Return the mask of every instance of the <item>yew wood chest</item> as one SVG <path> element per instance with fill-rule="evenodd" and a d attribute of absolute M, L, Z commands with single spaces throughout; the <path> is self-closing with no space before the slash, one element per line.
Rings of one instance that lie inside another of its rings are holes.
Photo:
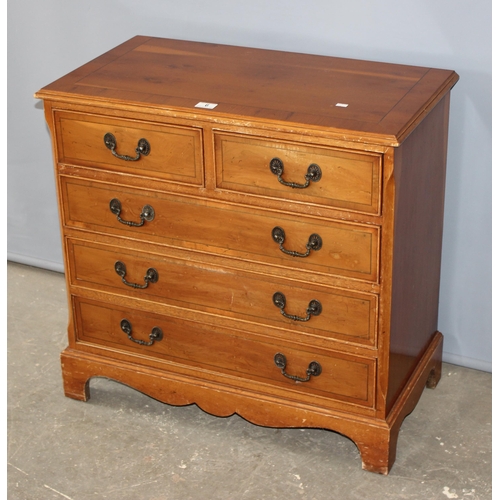
<path fill-rule="evenodd" d="M 387 474 L 395 458 L 397 437 L 402 420 L 413 410 L 425 386 L 435 387 L 440 377 L 443 338 L 437 326 L 448 119 L 450 91 L 459 78 L 453 71 L 137 36 L 40 90 L 52 139 L 69 305 L 69 345 L 61 355 L 65 395 L 83 401 L 89 397 L 89 379 L 96 376 L 117 380 L 172 406 L 195 403 L 217 417 L 236 413 L 256 424 L 277 427 L 316 427 L 343 433 L 357 443 L 364 469 Z"/>

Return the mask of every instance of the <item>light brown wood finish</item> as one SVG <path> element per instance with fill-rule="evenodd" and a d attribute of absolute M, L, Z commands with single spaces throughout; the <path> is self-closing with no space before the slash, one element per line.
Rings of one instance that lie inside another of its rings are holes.
<path fill-rule="evenodd" d="M 156 178 L 160 178 L 198 185 L 203 183 L 202 166 L 201 131 L 194 128 L 167 126 L 159 126 L 152 123 L 111 119 L 100 116 L 60 112 L 55 116 L 60 161 L 64 163 L 97 167 Z M 140 169 L 136 162 L 123 160 L 114 156 L 110 150 L 103 147 L 104 137 L 108 132 L 114 135 L 117 145 L 115 153 L 135 158 L 138 141 L 146 136 L 152 150 L 140 159 Z"/>
<path fill-rule="evenodd" d="M 374 360 L 339 354 L 326 356 L 310 349 L 305 352 L 292 347 L 249 339 L 211 330 L 197 323 L 155 315 L 150 315 L 106 304 L 77 300 L 76 305 L 81 321 L 77 330 L 78 340 L 134 353 L 139 352 L 143 355 L 143 363 L 148 364 L 146 357 L 155 357 L 261 382 L 267 382 L 284 387 L 289 391 L 316 395 L 328 399 L 322 404 L 328 404 L 331 398 L 354 402 L 368 406 L 373 405 L 373 392 Z M 277 352 L 283 352 L 287 359 L 286 372 L 301 377 L 306 377 L 306 369 L 311 361 L 320 362 L 323 376 L 312 377 L 308 383 L 298 383 L 283 376 L 272 360 Z M 134 339 L 150 342 L 149 336 L 153 328 L 160 327 L 164 334 L 163 339 L 150 346 L 140 345 L 129 339 L 119 326 L 122 319 L 126 319 L 132 324 L 132 335 Z"/>
<path fill-rule="evenodd" d="M 195 404 L 218 416 L 236 413 L 257 424 L 280 427 L 319 427 L 344 433 L 359 446 L 364 469 L 387 474 L 394 461 L 400 424 L 415 406 L 425 385 L 435 387 L 440 378 L 442 335 L 436 331 L 449 97 L 458 76 L 452 71 L 143 37 L 136 37 L 39 91 L 52 135 L 70 309 L 69 346 L 61 355 L 65 395 L 82 400 L 89 398 L 88 381 L 93 376 L 111 377 L 169 404 Z M 304 185 L 308 165 L 320 165 L 322 178 L 302 188 L 285 186 L 269 168 L 273 157 L 284 161 L 283 181 Z M 322 247 L 301 257 L 283 253 L 270 233 L 277 225 L 285 231 L 284 249 L 304 253 L 312 233 L 321 235 Z M 135 158 L 138 139 L 146 138 L 152 151 L 133 160 L 115 157 L 104 143 L 104 134 L 114 134 L 119 155 Z M 142 288 L 126 285 L 113 267 L 118 260 L 126 265 L 125 281 L 143 286 L 147 268 L 154 267 L 160 279 Z M 273 301 L 275 291 L 286 295 L 285 317 Z M 310 300 L 321 301 L 322 313 L 307 318 Z M 141 222 L 143 206 L 154 206 L 154 219 Z M 286 356 L 285 376 L 273 360 L 278 352 Z M 147 345 L 154 326 L 162 328 L 164 337 Z M 313 360 L 322 366 L 321 374 L 308 376 L 306 371 Z M 109 205 L 113 198 L 121 200 L 120 221 Z M 123 318 L 133 324 L 130 338 L 119 326 Z M 218 104 L 214 109 L 195 107 L 200 101 Z"/>
<path fill-rule="evenodd" d="M 373 226 L 284 215 L 280 213 L 236 207 L 230 211 L 219 204 L 200 204 L 190 198 L 148 192 L 117 187 L 111 184 L 94 183 L 77 179 L 61 177 L 63 194 L 67 208 L 65 225 L 124 236 L 134 236 L 145 240 L 201 250 L 216 254 L 232 255 L 247 260 L 340 276 L 353 277 L 374 282 L 378 282 L 379 229 Z M 294 258 L 280 250 L 280 246 L 272 237 L 272 230 L 276 227 L 281 227 L 285 234 L 284 249 L 304 254 L 311 234 L 318 234 L 321 238 L 322 244 L 320 250 L 311 250 L 307 258 Z M 112 199 L 119 199 L 122 208 L 120 216 L 125 222 L 141 223 L 140 216 L 144 206 L 149 204 L 154 210 L 154 219 L 139 227 L 129 226 L 119 220 L 109 207 Z M 222 226 L 220 220 L 226 220 Z"/>
<path fill-rule="evenodd" d="M 327 148 L 313 147 L 279 141 L 262 140 L 251 136 L 241 136 L 236 137 L 216 134 L 215 138 L 217 173 L 217 188 L 272 197 L 289 199 L 315 205 L 330 205 L 338 208 L 349 209 L 375 214 L 379 214 L 381 156 L 355 153 Z M 294 188 L 291 192 L 289 187 L 281 184 L 275 175 L 270 175 L 270 161 L 278 157 L 283 163 L 284 169 L 282 177 L 285 182 L 304 185 L 308 167 L 312 164 L 319 166 L 321 170 L 321 179 L 317 182 L 312 181 L 306 190 Z"/>
<path fill-rule="evenodd" d="M 103 246 L 85 241 L 70 240 L 67 245 L 72 264 L 68 279 L 71 285 L 108 291 L 112 293 L 137 297 L 141 299 L 171 304 L 185 308 L 205 311 L 232 317 L 246 318 L 263 324 L 307 332 L 326 337 L 339 338 L 370 345 L 375 343 L 377 296 L 304 284 L 298 285 L 275 277 L 268 278 L 243 272 L 235 272 L 228 269 L 206 265 L 202 267 L 200 262 L 186 256 L 186 260 L 172 259 L 166 254 L 143 254 L 113 246 Z M 303 323 L 284 318 L 272 299 L 276 292 L 282 292 L 286 298 L 285 313 L 305 318 L 310 300 L 318 300 L 323 306 L 320 314 Z M 118 260 L 126 266 L 125 280 L 130 283 L 145 286 L 144 276 L 149 268 L 154 268 L 158 274 L 158 281 L 138 290 L 123 283 L 121 276 L 116 273 L 114 266 Z"/>

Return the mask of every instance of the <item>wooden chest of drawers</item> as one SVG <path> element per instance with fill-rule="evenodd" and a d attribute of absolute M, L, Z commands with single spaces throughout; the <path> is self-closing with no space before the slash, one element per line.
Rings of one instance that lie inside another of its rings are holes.
<path fill-rule="evenodd" d="M 317 427 L 341 432 L 358 444 L 364 469 L 387 474 L 394 461 L 400 424 L 415 406 L 425 385 L 435 387 L 440 377 L 442 341 L 437 325 L 449 96 L 458 76 L 452 71 L 142 37 L 136 37 L 40 90 L 35 96 L 44 100 L 46 119 L 52 135 L 70 313 L 68 348 L 61 354 L 65 395 L 85 401 L 89 396 L 88 380 L 95 375 L 115 379 L 171 405 L 196 404 L 216 416 L 237 414 L 259 425 L 281 427 Z"/>

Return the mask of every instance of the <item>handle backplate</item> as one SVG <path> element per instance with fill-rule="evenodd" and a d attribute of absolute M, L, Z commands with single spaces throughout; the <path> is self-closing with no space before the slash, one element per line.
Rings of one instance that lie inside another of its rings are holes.
<path fill-rule="evenodd" d="M 322 175 L 321 169 L 318 165 L 314 163 L 310 164 L 304 177 L 306 182 L 304 184 L 300 184 L 292 182 L 285 181 L 282 177 L 284 170 L 284 165 L 283 161 L 279 158 L 275 157 L 270 162 L 269 167 L 272 173 L 277 176 L 279 182 L 284 185 L 293 188 L 303 189 L 308 187 L 311 181 L 313 182 L 317 182 L 321 179 Z"/>
<path fill-rule="evenodd" d="M 130 340 L 140 345 L 149 346 L 153 345 L 155 341 L 161 341 L 163 338 L 163 331 L 158 327 L 153 327 L 149 336 L 149 340 L 148 342 L 138 339 L 132 338 L 132 326 L 130 322 L 126 319 L 122 319 L 120 323 L 120 327 L 122 331 L 126 334 L 129 339 Z"/>
<path fill-rule="evenodd" d="M 278 244 L 281 251 L 286 254 L 295 257 L 306 257 L 310 255 L 311 250 L 317 251 L 322 248 L 322 239 L 320 235 L 314 233 L 310 235 L 309 239 L 306 245 L 306 252 L 299 252 L 285 249 L 283 245 L 285 238 L 285 231 L 281 227 L 277 226 L 272 229 L 272 237 L 274 241 Z"/>
<path fill-rule="evenodd" d="M 155 212 L 153 207 L 149 205 L 144 205 L 141 212 L 140 216 L 140 222 L 136 222 L 124 220 L 120 216 L 122 208 L 121 202 L 116 197 L 110 201 L 109 206 L 110 210 L 116 217 L 119 222 L 125 225 L 137 227 L 143 226 L 146 221 L 151 222 L 155 216 Z"/>
<path fill-rule="evenodd" d="M 306 310 L 306 316 L 304 317 L 289 314 L 285 312 L 286 302 L 286 298 L 284 294 L 280 292 L 275 292 L 272 299 L 275 306 L 279 308 L 282 315 L 287 318 L 296 321 L 306 322 L 310 320 L 311 316 L 317 316 L 321 314 L 322 310 L 322 306 L 319 301 L 314 299 L 310 301 L 308 306 Z"/>
<path fill-rule="evenodd" d="M 154 268 L 148 268 L 144 277 L 144 284 L 142 285 L 135 283 L 128 282 L 125 278 L 126 274 L 126 265 L 120 261 L 116 261 L 114 267 L 116 273 L 120 276 L 123 283 L 128 286 L 139 289 L 144 289 L 148 287 L 150 283 L 155 283 L 158 281 L 159 277 L 157 270 Z"/>
<path fill-rule="evenodd" d="M 121 155 L 116 152 L 117 142 L 115 136 L 109 132 L 104 135 L 104 142 L 105 146 L 109 149 L 114 156 L 122 160 L 129 161 L 138 161 L 141 157 L 141 155 L 146 156 L 150 154 L 151 148 L 150 144 L 147 140 L 143 138 L 139 139 L 137 146 L 135 150 L 136 156 L 134 157 L 127 155 Z"/>
<path fill-rule="evenodd" d="M 301 377 L 294 375 L 289 374 L 285 372 L 287 361 L 285 355 L 281 353 L 276 353 L 274 357 L 274 361 L 275 365 L 279 368 L 283 376 L 297 382 L 306 382 L 310 380 L 311 376 L 319 376 L 322 372 L 322 367 L 318 362 L 314 361 L 311 362 L 306 370 L 306 377 Z"/>

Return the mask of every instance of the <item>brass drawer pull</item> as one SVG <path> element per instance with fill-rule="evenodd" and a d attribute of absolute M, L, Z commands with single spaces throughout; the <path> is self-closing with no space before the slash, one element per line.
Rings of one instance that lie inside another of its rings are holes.
<path fill-rule="evenodd" d="M 158 280 L 158 273 L 156 269 L 152 268 L 147 269 L 146 274 L 144 277 L 145 285 L 140 285 L 135 283 L 131 283 L 125 280 L 126 272 L 126 267 L 124 263 L 118 260 L 115 264 L 115 272 L 120 276 L 122 281 L 124 284 L 133 288 L 144 289 L 148 287 L 149 283 L 156 283 Z"/>
<path fill-rule="evenodd" d="M 139 139 L 137 147 L 135 150 L 136 154 L 136 157 L 132 157 L 127 155 L 121 155 L 116 152 L 117 143 L 115 138 L 113 134 L 108 132 L 104 136 L 104 142 L 106 147 L 111 150 L 112 154 L 116 157 L 123 160 L 128 161 L 136 161 L 140 159 L 141 155 L 147 156 L 150 152 L 151 148 L 149 142 L 143 138 Z"/>
<path fill-rule="evenodd" d="M 311 250 L 317 251 L 321 249 L 322 245 L 322 241 L 321 237 L 317 234 L 311 234 L 308 241 L 306 245 L 306 253 L 301 253 L 296 251 L 288 250 L 283 247 L 283 244 L 285 240 L 285 232 L 282 228 L 277 226 L 273 228 L 272 233 L 272 237 L 275 242 L 279 244 L 279 249 L 284 253 L 291 256 L 296 257 L 305 257 L 309 256 Z"/>
<path fill-rule="evenodd" d="M 320 168 L 317 164 L 311 164 L 308 168 L 307 172 L 304 177 L 306 181 L 304 184 L 299 184 L 291 182 L 287 182 L 281 177 L 284 171 L 284 165 L 281 159 L 276 157 L 271 160 L 269 166 L 272 173 L 278 177 L 278 181 L 282 184 L 289 187 L 302 189 L 309 187 L 310 181 L 317 182 L 322 178 L 322 172 Z"/>
<path fill-rule="evenodd" d="M 144 225 L 145 221 L 153 221 L 155 214 L 155 212 L 152 206 L 145 204 L 140 215 L 141 222 L 136 222 L 123 220 L 120 216 L 121 210 L 121 202 L 115 198 L 110 201 L 109 206 L 110 210 L 116 217 L 119 222 L 126 225 L 130 226 L 139 227 Z"/>
<path fill-rule="evenodd" d="M 306 371 L 306 377 L 304 378 L 298 376 L 287 374 L 285 371 L 287 361 L 285 356 L 281 353 L 277 353 L 274 357 L 274 361 L 276 366 L 281 370 L 282 375 L 288 378 L 298 382 L 306 382 L 310 380 L 311 376 L 318 376 L 322 373 L 322 368 L 320 364 L 316 361 L 312 361 L 309 365 Z"/>
<path fill-rule="evenodd" d="M 317 316 L 321 314 L 322 310 L 322 306 L 320 302 L 316 300 L 311 300 L 306 311 L 306 317 L 302 317 L 288 314 L 284 311 L 286 304 L 286 299 L 285 295 L 280 292 L 276 292 L 273 296 L 273 302 L 275 306 L 279 308 L 282 315 L 287 318 L 296 321 L 306 322 L 313 316 Z"/>
<path fill-rule="evenodd" d="M 149 346 L 153 345 L 155 341 L 161 341 L 163 338 L 163 333 L 160 327 L 154 327 L 149 335 L 149 342 L 141 340 L 132 338 L 132 326 L 130 322 L 126 319 L 121 319 L 120 326 L 122 330 L 128 337 L 132 341 L 141 345 Z"/>

